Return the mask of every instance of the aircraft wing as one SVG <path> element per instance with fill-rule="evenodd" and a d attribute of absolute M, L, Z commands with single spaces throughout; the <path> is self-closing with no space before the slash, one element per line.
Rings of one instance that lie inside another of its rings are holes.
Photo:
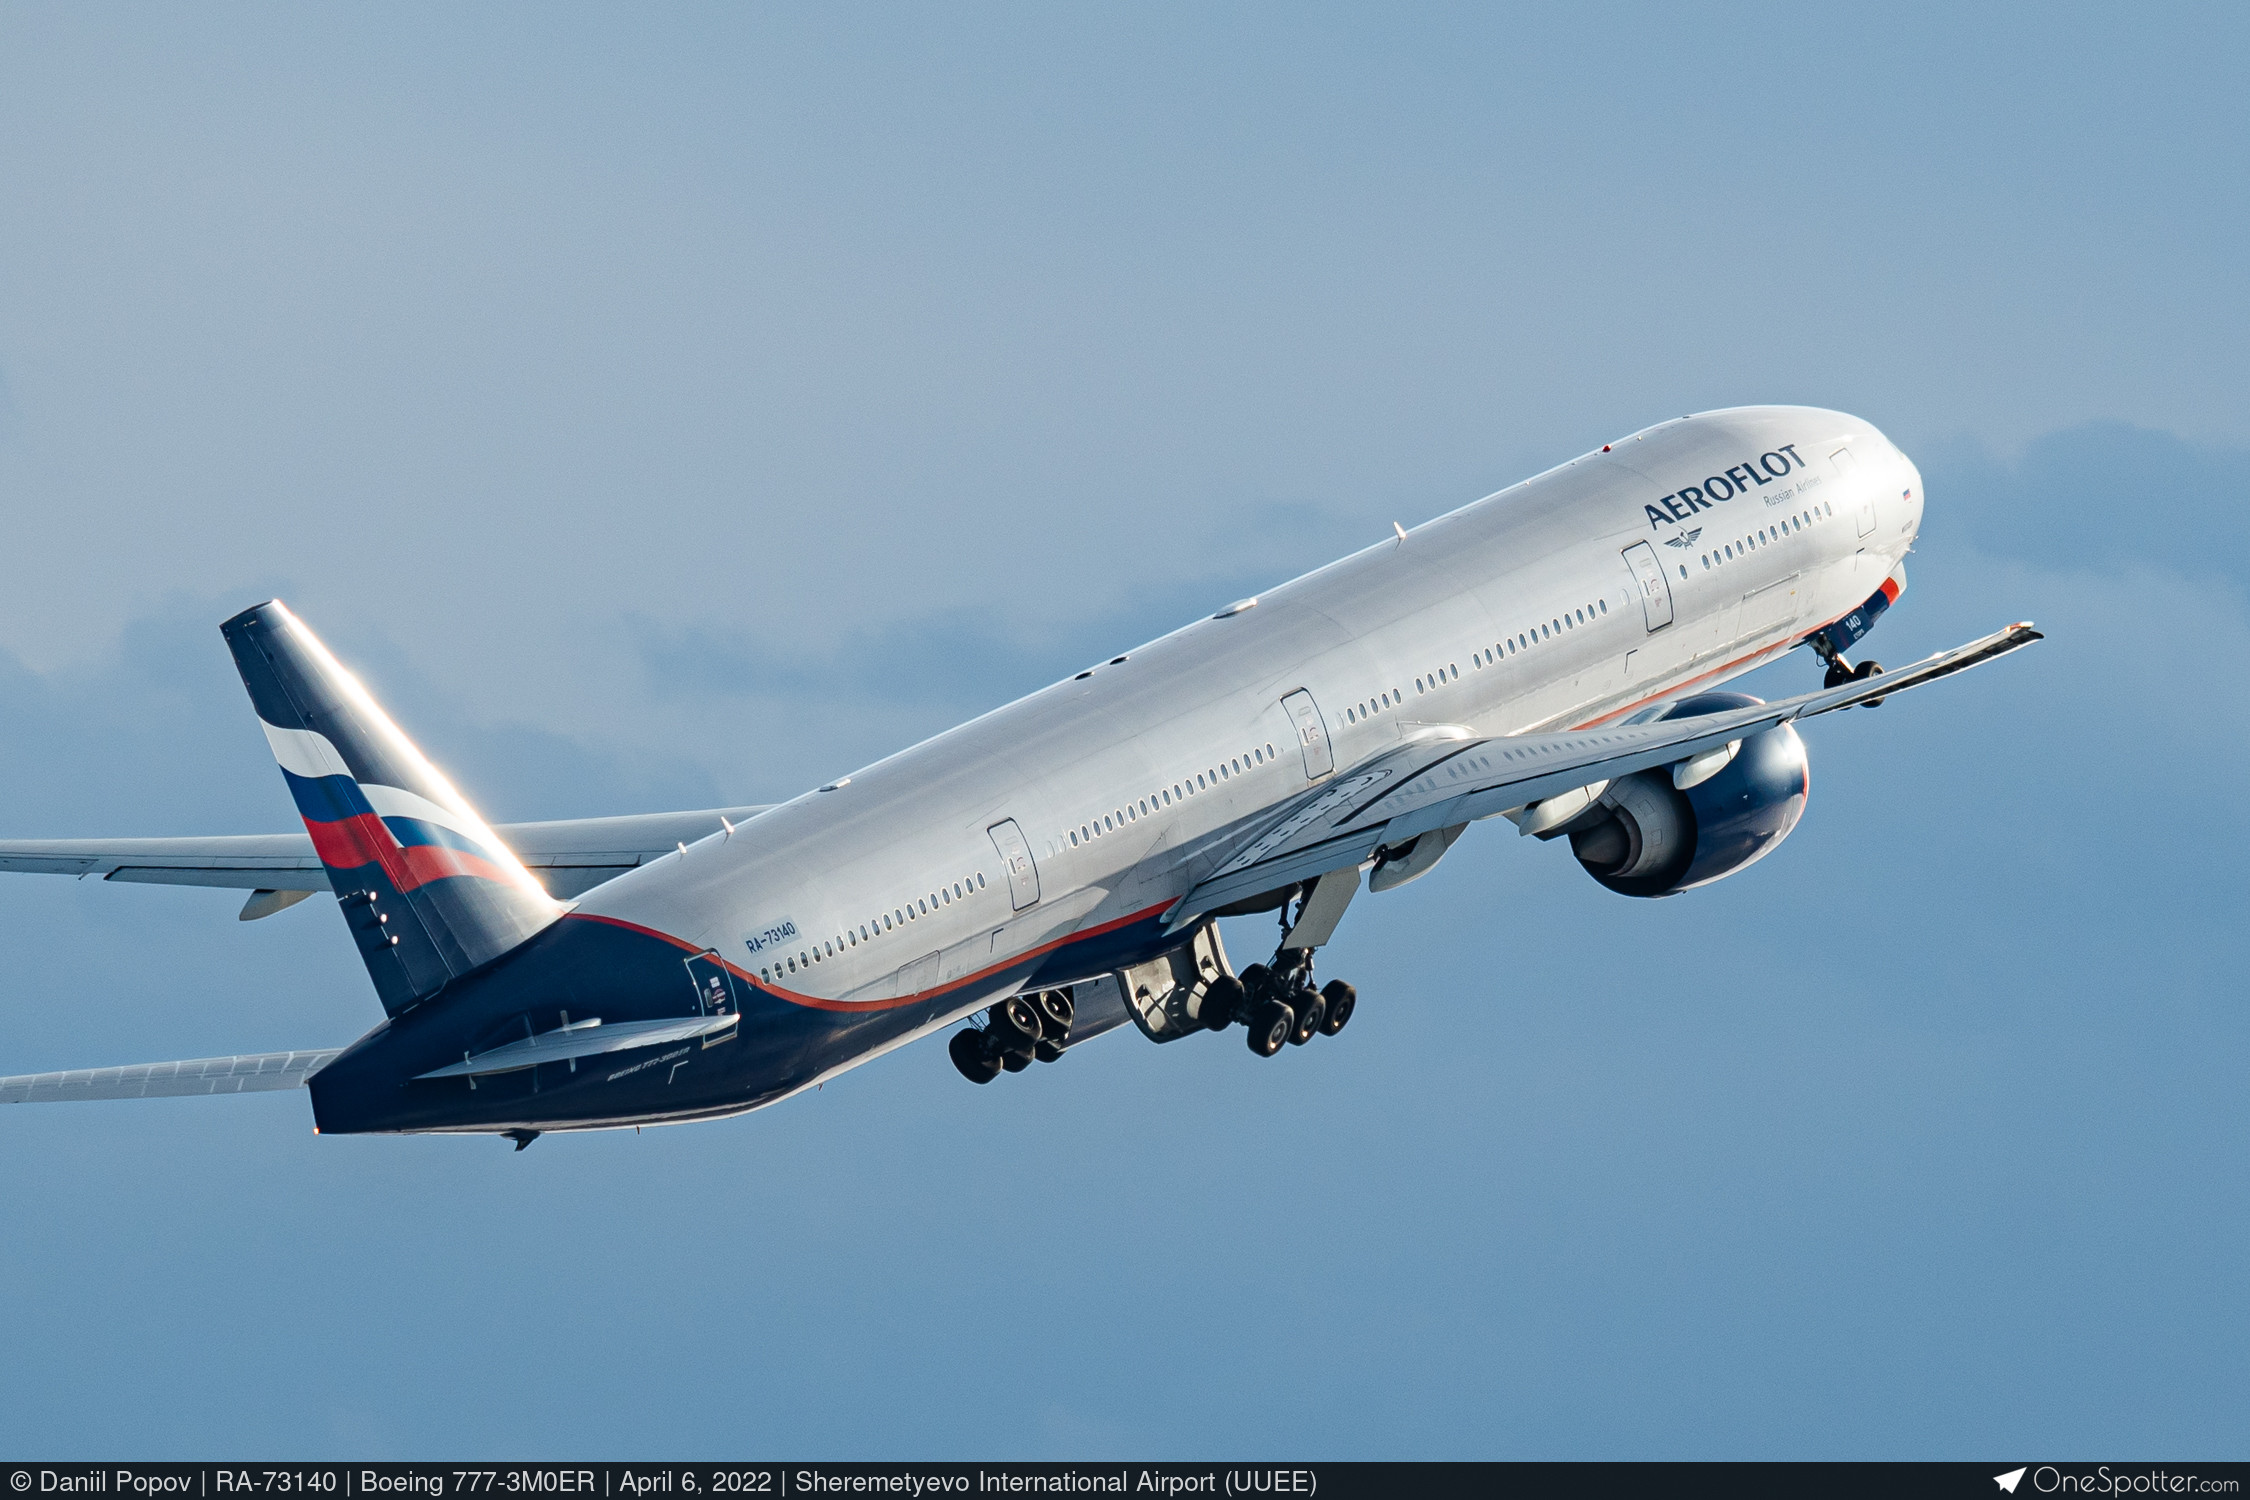
<path fill-rule="evenodd" d="M 1790 721 L 1853 707 L 1973 667 L 2042 638 L 2028 623 L 2019 625 L 1876 677 L 1763 705 L 1653 722 L 1629 722 L 1593 729 L 1495 738 L 1416 742 L 1385 753 L 1301 795 L 1264 823 L 1226 844 L 1191 857 L 1205 868 L 1188 895 L 1166 918 L 1174 931 L 1210 911 L 1367 861 L 1377 848 L 1700 754 Z"/>
<path fill-rule="evenodd" d="M 127 882 L 228 887 L 253 891 L 313 893 L 330 890 L 328 879 L 306 832 L 279 834 L 175 838 L 0 840 L 0 872 L 63 874 Z M 494 830 L 558 900 L 573 897 L 612 877 L 719 829 L 721 817 L 738 825 L 766 809 L 760 805 L 730 808 L 500 825 Z"/>
<path fill-rule="evenodd" d="M 340 1054 L 341 1048 L 234 1056 L 0 1077 L 0 1104 L 223 1094 L 296 1088 Z"/>

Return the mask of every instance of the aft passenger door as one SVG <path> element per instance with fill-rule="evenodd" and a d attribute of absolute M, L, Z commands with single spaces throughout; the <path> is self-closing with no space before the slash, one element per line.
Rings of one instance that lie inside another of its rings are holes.
<path fill-rule="evenodd" d="M 991 826 L 988 832 L 1001 858 L 1008 883 L 1013 910 L 1022 911 L 1036 904 L 1040 898 L 1039 878 L 1028 842 L 1015 821 L 1010 819 Z"/>
<path fill-rule="evenodd" d="M 1325 723 L 1309 691 L 1300 689 L 1284 697 L 1282 704 L 1299 739 L 1308 780 L 1318 780 L 1334 770 L 1334 759 Z"/>
<path fill-rule="evenodd" d="M 1651 545 L 1646 542 L 1637 542 L 1624 550 L 1622 555 L 1632 570 L 1643 604 L 1646 629 L 1653 632 L 1673 622 L 1674 609 L 1668 581 Z"/>
<path fill-rule="evenodd" d="M 740 1016 L 739 1003 L 733 978 L 717 950 L 707 950 L 684 960 L 695 994 L 697 1012 L 709 1017 Z M 735 1028 L 705 1032 L 700 1045 L 707 1048 L 732 1039 L 737 1035 Z"/>

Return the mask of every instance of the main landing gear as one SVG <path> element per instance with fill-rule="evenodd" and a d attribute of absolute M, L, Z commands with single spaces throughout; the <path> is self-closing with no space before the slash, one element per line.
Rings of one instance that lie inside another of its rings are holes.
<path fill-rule="evenodd" d="M 949 1056 L 962 1075 L 977 1084 L 989 1083 L 1003 1071 L 1021 1072 L 1035 1061 L 1052 1062 L 1062 1057 L 1076 1010 L 1068 988 L 1014 996 L 987 1009 L 984 1027 L 956 1032 L 948 1044 Z"/>
<path fill-rule="evenodd" d="M 1356 1006 L 1356 989 L 1340 979 L 1315 988 L 1313 977 L 1314 949 L 1278 947 L 1271 964 L 1252 964 L 1238 977 L 1215 981 L 1205 999 L 1202 1013 L 1211 1029 L 1219 1031 L 1235 1019 L 1244 1022 L 1249 1050 L 1263 1058 L 1277 1055 L 1284 1045 L 1304 1045 L 1316 1035 L 1336 1036 L 1348 1023 Z M 1294 925 L 1284 902 L 1281 921 L 1285 933 Z"/>

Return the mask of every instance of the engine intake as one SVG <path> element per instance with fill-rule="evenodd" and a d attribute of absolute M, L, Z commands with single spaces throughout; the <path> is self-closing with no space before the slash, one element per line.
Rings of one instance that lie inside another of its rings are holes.
<path fill-rule="evenodd" d="M 1784 724 L 1742 740 L 1738 753 L 1721 769 L 1684 789 L 1676 787 L 1669 767 L 1645 771 L 1614 781 L 1592 805 L 1551 833 L 1566 835 L 1580 864 L 1605 887 L 1632 897 L 1666 896 L 1723 878 L 1755 862 L 1786 838 L 1801 818 L 1809 795 L 1809 769 L 1804 745 L 1792 726 Z M 1675 718 L 1757 705 L 1763 701 L 1744 694 L 1714 692 L 1683 699 L 1662 717 Z"/>

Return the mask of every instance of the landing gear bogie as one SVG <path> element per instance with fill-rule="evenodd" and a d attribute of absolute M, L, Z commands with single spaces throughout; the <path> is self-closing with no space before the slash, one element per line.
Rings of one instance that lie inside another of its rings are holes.
<path fill-rule="evenodd" d="M 1022 1072 L 1034 1062 L 1057 1062 L 1066 1051 L 1075 1014 L 1074 998 L 1068 990 L 1052 990 L 998 1001 L 984 1013 L 984 1026 L 956 1032 L 947 1045 L 954 1067 L 973 1083 L 986 1084 L 1003 1072 Z"/>

